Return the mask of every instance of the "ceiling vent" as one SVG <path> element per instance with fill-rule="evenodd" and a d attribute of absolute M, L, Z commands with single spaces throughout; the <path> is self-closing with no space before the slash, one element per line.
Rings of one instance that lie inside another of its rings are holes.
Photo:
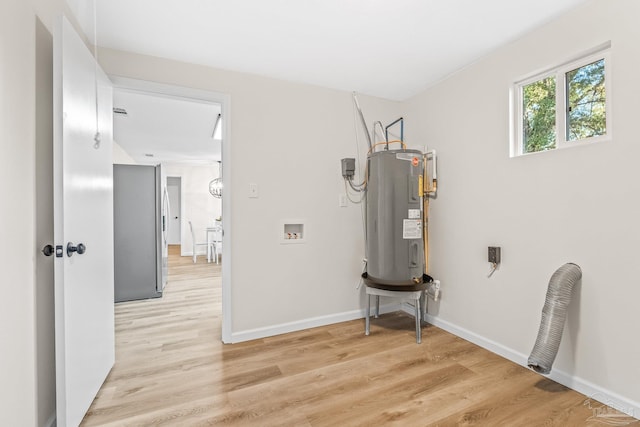
<path fill-rule="evenodd" d="M 119 108 L 115 107 L 113 109 L 113 113 L 117 115 L 126 116 L 128 116 L 127 110 L 123 108 Z"/>

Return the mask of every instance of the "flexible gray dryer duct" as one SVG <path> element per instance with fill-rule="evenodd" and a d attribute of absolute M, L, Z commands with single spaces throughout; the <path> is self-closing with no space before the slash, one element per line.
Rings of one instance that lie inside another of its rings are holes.
<path fill-rule="evenodd" d="M 533 349 L 528 359 L 528 366 L 537 372 L 544 374 L 548 374 L 556 357 L 563 331 L 567 312 L 567 308 L 571 300 L 573 286 L 583 277 L 579 265 L 568 263 L 563 265 L 555 271 L 550 280 L 543 309 L 541 322 L 537 338 Z"/>

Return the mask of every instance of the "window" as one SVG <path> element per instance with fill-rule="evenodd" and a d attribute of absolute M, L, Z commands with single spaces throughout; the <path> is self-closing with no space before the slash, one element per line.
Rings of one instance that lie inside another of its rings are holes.
<path fill-rule="evenodd" d="M 514 101 L 515 133 L 512 144 L 512 156 L 574 146 L 588 142 L 601 141 L 610 138 L 610 92 L 608 51 L 600 52 L 534 76 L 515 84 Z"/>

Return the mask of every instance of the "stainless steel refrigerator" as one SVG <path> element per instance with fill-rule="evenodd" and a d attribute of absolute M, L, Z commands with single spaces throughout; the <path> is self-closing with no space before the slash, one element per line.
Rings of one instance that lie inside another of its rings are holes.
<path fill-rule="evenodd" d="M 169 211 L 168 197 L 166 189 L 166 178 L 163 174 L 161 166 L 129 165 L 114 165 L 113 183 L 114 205 L 114 240 L 115 302 L 161 297 L 164 287 L 167 282 L 168 263 L 167 230 Z"/>

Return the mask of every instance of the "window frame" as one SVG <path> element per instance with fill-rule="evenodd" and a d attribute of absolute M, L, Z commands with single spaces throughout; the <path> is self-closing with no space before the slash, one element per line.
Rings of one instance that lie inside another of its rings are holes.
<path fill-rule="evenodd" d="M 611 140 L 612 136 L 612 78 L 611 55 L 610 48 L 608 47 L 590 53 L 552 68 L 541 71 L 515 82 L 512 88 L 512 121 L 514 130 L 512 134 L 510 151 L 511 157 L 515 157 L 546 152 L 551 152 L 562 149 Z M 605 102 L 605 112 L 606 134 L 575 140 L 567 140 L 567 117 L 568 113 L 567 102 L 567 73 L 598 61 L 604 59 L 605 91 L 606 95 Z M 556 106 L 555 117 L 556 121 L 555 132 L 556 148 L 528 153 L 524 152 L 523 119 L 523 88 L 530 84 L 550 77 L 555 78 L 556 92 L 555 96 Z"/>

